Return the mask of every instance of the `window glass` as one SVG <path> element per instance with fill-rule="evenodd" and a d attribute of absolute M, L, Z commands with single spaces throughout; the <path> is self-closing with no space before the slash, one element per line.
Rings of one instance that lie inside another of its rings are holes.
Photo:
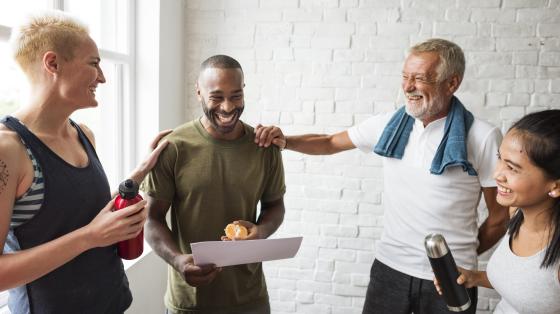
<path fill-rule="evenodd" d="M 23 74 L 12 58 L 10 48 L 8 43 L 4 41 L 0 41 L 0 116 L 2 116 L 14 112 L 25 100 L 27 87 L 25 78 Z"/>
<path fill-rule="evenodd" d="M 127 35 L 129 20 L 129 14 L 128 1 L 118 0 L 100 0 L 94 1 L 72 0 L 64 0 L 64 10 L 78 17 L 89 26 L 91 36 L 96 42 L 99 48 L 124 53 L 129 53 Z"/>
<path fill-rule="evenodd" d="M 18 23 L 18 20 L 30 12 L 32 12 L 40 10 L 44 10 L 48 8 L 48 4 L 46 0 L 18 0 L 16 1 L 2 1 L 2 7 L 0 10 L 0 24 L 11 27 Z"/>

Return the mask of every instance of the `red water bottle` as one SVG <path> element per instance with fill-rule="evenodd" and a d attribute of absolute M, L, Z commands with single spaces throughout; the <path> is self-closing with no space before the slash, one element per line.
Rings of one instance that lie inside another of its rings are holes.
<path fill-rule="evenodd" d="M 115 210 L 119 210 L 139 202 L 144 199 L 138 194 L 139 187 L 137 183 L 130 179 L 127 179 L 119 185 L 119 194 L 115 200 Z M 143 228 L 142 231 L 134 238 L 128 240 L 122 241 L 117 244 L 118 250 L 118 254 L 121 258 L 129 260 L 135 259 L 141 255 L 143 251 Z"/>

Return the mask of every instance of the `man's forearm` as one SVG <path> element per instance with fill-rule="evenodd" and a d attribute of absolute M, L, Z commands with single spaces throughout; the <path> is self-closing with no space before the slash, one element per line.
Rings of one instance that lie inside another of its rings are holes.
<path fill-rule="evenodd" d="M 492 224 L 487 220 L 480 226 L 478 235 L 479 245 L 476 253 L 481 254 L 494 246 L 502 237 L 506 231 L 506 223 L 498 223 Z"/>
<path fill-rule="evenodd" d="M 265 207 L 261 210 L 261 214 L 258 219 L 258 222 L 260 237 L 264 239 L 267 238 L 275 232 L 279 227 L 283 221 L 285 210 L 284 204 L 282 199 L 274 202 L 274 204 Z"/>
<path fill-rule="evenodd" d="M 496 244 L 505 233 L 507 228 L 507 224 L 509 219 L 509 213 L 507 208 L 499 204 L 496 199 L 497 188 L 493 187 L 486 187 L 482 189 L 484 199 L 488 209 L 488 217 L 480 227 L 478 235 L 479 245 L 477 252 L 479 255 L 489 249 Z"/>
<path fill-rule="evenodd" d="M 173 239 L 172 234 L 165 222 L 160 221 L 149 218 L 145 226 L 146 236 L 147 241 L 155 252 L 163 259 L 169 264 L 174 267 L 174 261 L 176 256 L 182 254 L 179 248 Z"/>
<path fill-rule="evenodd" d="M 286 137 L 286 145 L 285 149 L 287 149 L 299 152 L 306 154 L 315 155 L 326 155 L 335 153 L 331 149 L 330 140 L 330 136 L 323 134 L 307 134 L 305 135 L 290 136 Z"/>
<path fill-rule="evenodd" d="M 343 131 L 332 135 L 311 134 L 292 136 L 286 137 L 286 144 L 285 148 L 299 152 L 312 155 L 328 155 L 351 149 L 355 148 L 355 147 L 348 135 L 347 131 Z"/>

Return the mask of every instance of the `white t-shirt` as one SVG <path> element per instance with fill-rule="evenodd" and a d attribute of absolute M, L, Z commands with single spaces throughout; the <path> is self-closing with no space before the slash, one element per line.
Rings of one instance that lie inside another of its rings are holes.
<path fill-rule="evenodd" d="M 546 253 L 546 248 L 533 255 L 525 257 L 515 255 L 510 246 L 510 234 L 506 235 L 490 258 L 487 267 L 487 276 L 494 289 L 499 293 L 502 298 L 494 310 L 494 314 L 527 314 L 531 313 L 548 314 L 560 313 L 560 284 L 558 272 L 560 263 L 548 268 L 540 267 Z"/>
<path fill-rule="evenodd" d="M 477 207 L 481 197 L 481 187 L 496 187 L 493 175 L 497 160 L 497 154 L 502 135 L 498 128 L 475 118 L 467 137 L 467 147 L 468 159 L 479 176 L 469 176 L 460 166 L 448 167 L 442 175 L 432 175 L 429 170 L 436 151 L 443 137 L 446 117 L 430 123 L 425 128 L 420 120 L 416 120 L 402 159 L 383 158 L 384 182 L 383 202 L 384 206 L 384 229 L 376 248 L 376 258 L 381 262 L 396 270 L 412 276 L 428 280 L 433 280 L 433 273 L 424 248 L 424 238 L 431 233 L 440 233 L 445 237 L 458 266 L 470 269 L 477 267 L 477 255 L 476 250 L 478 246 Z M 373 153 L 373 149 L 394 112 L 374 116 L 348 130 L 349 136 L 354 145 L 364 152 Z"/>

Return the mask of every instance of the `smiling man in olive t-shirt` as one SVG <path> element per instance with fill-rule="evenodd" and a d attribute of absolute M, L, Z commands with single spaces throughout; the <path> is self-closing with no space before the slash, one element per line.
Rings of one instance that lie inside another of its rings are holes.
<path fill-rule="evenodd" d="M 277 147 L 261 148 L 254 143 L 254 129 L 239 120 L 244 108 L 243 82 L 243 72 L 239 63 L 230 57 L 217 54 L 202 63 L 196 87 L 198 98 L 202 105 L 204 115 L 175 129 L 167 138 L 169 142 L 168 146 L 161 154 L 157 164 L 146 179 L 144 187 L 148 195 L 149 217 L 145 228 L 147 240 L 154 249 L 169 265 L 165 304 L 169 313 L 270 313 L 267 290 L 261 263 L 250 264 L 219 268 L 212 266 L 194 266 L 189 243 L 220 239 L 227 224 L 235 220 L 249 229 L 248 239 L 263 239 L 275 232 L 282 222 L 285 210 L 283 200 L 285 190 L 283 166 L 280 152 Z M 165 216 L 171 207 L 171 229 L 166 225 Z M 261 202 L 261 213 L 257 218 L 257 205 Z"/>

